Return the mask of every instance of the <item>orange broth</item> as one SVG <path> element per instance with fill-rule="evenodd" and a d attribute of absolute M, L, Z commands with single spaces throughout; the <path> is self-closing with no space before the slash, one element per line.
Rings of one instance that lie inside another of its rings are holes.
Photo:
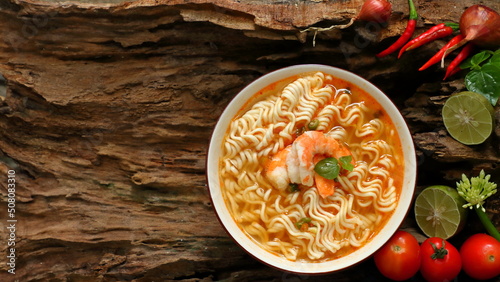
<path fill-rule="evenodd" d="M 371 96 L 361 88 L 347 81 L 333 77 L 333 80 L 325 81 L 325 85 L 332 85 L 337 89 L 349 89 L 352 95 L 352 104 L 357 103 L 363 103 L 371 109 L 367 116 L 370 120 L 376 117 L 380 119 L 385 124 L 385 131 L 394 131 L 395 138 L 386 138 L 392 140 L 384 140 L 393 147 L 395 152 L 399 155 L 400 167 L 396 167 L 391 173 L 397 192 L 397 203 L 401 194 L 404 175 L 404 163 L 402 146 L 395 126 L 391 119 L 385 112 L 380 104 Z M 264 99 L 268 96 L 280 92 L 290 83 L 301 77 L 309 76 L 313 73 L 304 73 L 304 74 L 292 76 L 268 85 L 258 92 L 250 99 L 243 106 L 233 120 L 238 118 L 252 107 L 251 106 L 259 101 Z M 311 260 L 304 255 L 297 258 L 298 261 L 317 262 L 322 262 L 336 259 L 346 255 L 362 247 L 356 248 L 351 246 L 342 248 L 335 253 L 327 252 L 324 258 L 317 260 Z M 370 241 L 384 226 L 393 213 L 393 211 L 385 214 L 382 222 L 372 229 L 369 238 L 365 243 Z M 284 233 L 283 236 L 275 237 L 274 240 L 287 240 Z M 260 163 L 265 167 L 268 159 L 264 158 Z M 297 202 L 302 205 L 302 194 Z M 258 238 L 254 238 L 247 234 L 255 241 L 259 242 Z M 271 193 L 281 193 L 275 190 Z M 372 211 L 374 207 L 369 207 Z M 361 213 L 364 211 L 356 211 Z"/>

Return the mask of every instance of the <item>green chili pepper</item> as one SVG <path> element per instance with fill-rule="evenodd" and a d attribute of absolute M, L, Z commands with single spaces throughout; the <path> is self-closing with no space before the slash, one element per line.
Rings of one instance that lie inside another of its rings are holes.
<path fill-rule="evenodd" d="M 318 128 L 319 124 L 319 120 L 318 119 L 314 119 L 310 121 L 308 125 L 309 130 L 316 130 Z"/>

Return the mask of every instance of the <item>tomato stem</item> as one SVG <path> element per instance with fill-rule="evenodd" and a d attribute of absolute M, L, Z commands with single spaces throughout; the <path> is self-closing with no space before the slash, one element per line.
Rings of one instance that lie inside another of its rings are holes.
<path fill-rule="evenodd" d="M 401 252 L 402 248 L 402 247 L 398 245 L 394 245 L 393 247 L 393 251 L 397 253 Z"/>
<path fill-rule="evenodd" d="M 435 260 L 436 259 L 442 259 L 448 254 L 448 250 L 445 247 L 445 240 L 442 240 L 442 244 L 441 248 L 439 248 L 432 242 L 430 242 L 434 251 L 435 252 L 431 255 L 431 259 Z"/>
<path fill-rule="evenodd" d="M 499 241 L 500 241 L 500 233 L 496 227 L 493 224 L 486 213 L 482 208 L 480 205 L 480 207 L 474 206 L 474 210 L 475 210 L 481 222 L 484 226 L 487 232 L 493 237 Z"/>

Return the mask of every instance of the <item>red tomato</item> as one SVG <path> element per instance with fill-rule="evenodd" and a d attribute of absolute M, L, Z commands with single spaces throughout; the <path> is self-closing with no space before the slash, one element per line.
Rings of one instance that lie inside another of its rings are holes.
<path fill-rule="evenodd" d="M 434 282 L 451 281 L 460 273 L 462 264 L 460 254 L 456 248 L 447 241 L 441 238 L 435 237 L 430 237 L 421 244 L 421 265 L 420 272 L 425 279 L 430 282 Z"/>
<path fill-rule="evenodd" d="M 420 247 L 415 237 L 409 233 L 399 229 L 383 247 L 374 254 L 374 260 L 377 267 L 384 276 L 393 280 L 400 281 L 409 279 L 417 273 L 420 265 Z"/>
<path fill-rule="evenodd" d="M 475 234 L 468 238 L 460 248 L 460 252 L 463 263 L 463 268 L 466 274 L 475 279 L 482 280 L 490 279 L 496 276 L 500 275 L 500 242 L 491 236 L 484 234 Z"/>

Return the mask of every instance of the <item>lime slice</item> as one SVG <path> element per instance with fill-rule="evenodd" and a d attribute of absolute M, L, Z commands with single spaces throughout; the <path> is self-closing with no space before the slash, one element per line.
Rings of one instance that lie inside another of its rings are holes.
<path fill-rule="evenodd" d="M 453 95 L 446 101 L 442 110 L 442 115 L 445 127 L 451 136 L 458 141 L 466 145 L 474 145 L 483 143 L 491 134 L 493 130 L 494 116 L 494 111 L 493 107 L 487 99 L 482 95 L 474 92 L 464 91 Z"/>
<path fill-rule="evenodd" d="M 467 210 L 461 207 L 465 204 L 465 200 L 459 196 L 457 190 L 447 186 L 435 185 L 437 186 L 431 186 L 423 190 L 417 197 L 415 203 L 415 215 L 417 224 L 425 235 L 429 237 L 439 237 L 444 239 L 448 239 L 460 231 L 465 222 Z"/>

